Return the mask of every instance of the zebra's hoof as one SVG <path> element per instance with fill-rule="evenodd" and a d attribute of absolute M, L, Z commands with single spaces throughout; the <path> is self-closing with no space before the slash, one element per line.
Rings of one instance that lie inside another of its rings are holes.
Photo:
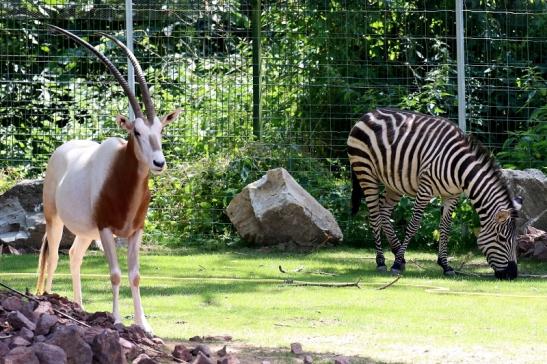
<path fill-rule="evenodd" d="M 377 272 L 383 273 L 387 272 L 387 266 L 383 265 L 379 265 L 381 266 L 377 266 L 376 271 L 377 269 Z"/>
<path fill-rule="evenodd" d="M 448 277 L 452 277 L 456 276 L 456 272 L 452 269 L 448 269 L 444 271 L 444 275 Z"/>
<path fill-rule="evenodd" d="M 401 275 L 402 271 L 398 269 L 392 267 L 391 269 L 391 273 L 394 277 L 395 276 Z"/>

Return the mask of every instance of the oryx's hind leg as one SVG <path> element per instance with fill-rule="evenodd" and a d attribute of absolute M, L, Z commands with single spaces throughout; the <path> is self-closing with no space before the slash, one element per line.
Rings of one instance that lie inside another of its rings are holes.
<path fill-rule="evenodd" d="M 80 269 L 84 255 L 92 241 L 92 239 L 86 238 L 80 236 L 76 236 L 74 241 L 69 251 L 70 263 L 70 268 L 72 280 L 74 300 L 76 302 L 83 308 L 82 299 L 81 286 L 81 282 Z"/>

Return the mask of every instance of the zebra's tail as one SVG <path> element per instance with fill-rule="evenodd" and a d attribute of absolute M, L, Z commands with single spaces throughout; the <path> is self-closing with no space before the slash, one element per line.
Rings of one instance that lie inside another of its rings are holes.
<path fill-rule="evenodd" d="M 352 178 L 352 195 L 351 202 L 352 216 L 356 215 L 359 210 L 360 204 L 361 204 L 361 200 L 364 195 L 356 175 L 354 171 L 351 172 Z"/>

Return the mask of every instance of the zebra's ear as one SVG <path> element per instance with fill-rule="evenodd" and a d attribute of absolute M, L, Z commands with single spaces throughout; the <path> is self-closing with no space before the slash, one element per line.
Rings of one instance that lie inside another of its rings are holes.
<path fill-rule="evenodd" d="M 496 213 L 495 218 L 497 222 L 498 223 L 500 224 L 506 221 L 511 217 L 511 211 L 507 209 L 501 209 Z"/>
<path fill-rule="evenodd" d="M 523 198 L 520 196 L 518 196 L 513 199 L 513 205 L 516 211 L 520 211 L 522 207 L 523 202 Z"/>

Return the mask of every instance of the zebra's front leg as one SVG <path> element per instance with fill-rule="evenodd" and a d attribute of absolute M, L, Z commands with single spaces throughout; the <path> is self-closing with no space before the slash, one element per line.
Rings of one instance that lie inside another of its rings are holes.
<path fill-rule="evenodd" d="M 413 214 L 411 220 L 407 226 L 404 240 L 396 255 L 394 263 L 391 270 L 393 274 L 399 274 L 402 272 L 405 262 L 404 255 L 410 241 L 414 236 L 418 229 L 419 229 L 424 210 L 430 201 L 432 196 L 430 185 L 427 180 L 422 179 L 421 184 L 418 190 L 413 208 Z"/>
<path fill-rule="evenodd" d="M 387 268 L 385 264 L 385 258 L 383 252 L 381 240 L 381 234 L 382 228 L 381 223 L 379 203 L 380 201 L 379 188 L 377 183 L 365 182 L 360 184 L 362 187 L 369 213 L 369 222 L 372 227 L 375 241 L 376 257 L 377 271 L 382 272 L 386 272 Z"/>
<path fill-rule="evenodd" d="M 442 210 L 440 225 L 440 237 L 438 251 L 438 258 L 437 263 L 442 267 L 444 275 L 449 276 L 454 276 L 455 272 L 453 268 L 449 265 L 447 259 L 447 245 L 452 219 L 452 213 L 457 203 L 457 198 L 451 198 L 445 200 L 443 205 Z"/>

